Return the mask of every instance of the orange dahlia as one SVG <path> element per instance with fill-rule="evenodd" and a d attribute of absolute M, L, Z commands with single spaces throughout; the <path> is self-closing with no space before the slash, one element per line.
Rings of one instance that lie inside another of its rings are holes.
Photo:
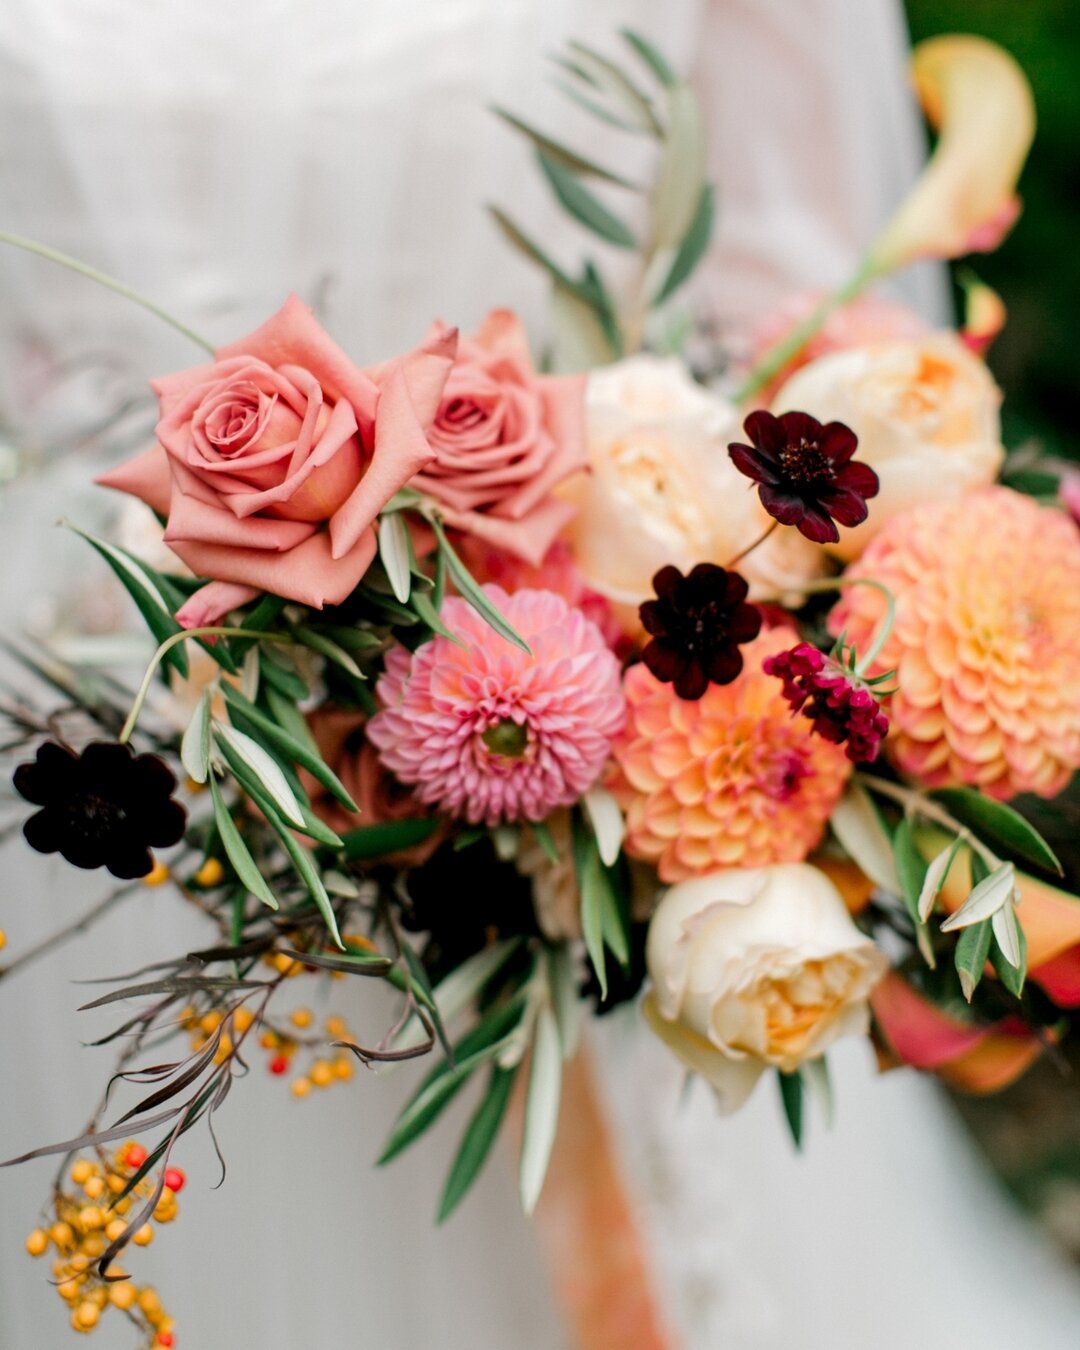
<path fill-rule="evenodd" d="M 887 586 L 896 599 L 896 622 L 870 674 L 895 668 L 897 690 L 888 706 L 892 727 L 888 750 L 901 770 L 928 787 L 971 784 L 1002 800 L 1024 791 L 1050 797 L 1061 791 L 1080 762 L 1080 535 L 1070 517 L 1009 489 L 995 486 L 955 501 L 927 502 L 889 521 L 846 576 L 871 578 Z M 871 587 L 850 587 L 830 615 L 830 628 L 865 650 L 884 614 L 885 598 Z"/>
<path fill-rule="evenodd" d="M 793 717 L 779 682 L 762 671 L 762 660 L 791 646 L 791 631 L 775 628 L 743 647 L 744 671 L 734 682 L 723 686 L 711 684 L 699 701 L 683 701 L 642 664 L 632 667 L 624 677 L 628 723 L 612 748 L 616 766 L 609 784 L 627 815 L 626 851 L 632 856 L 655 863 L 662 881 L 675 882 L 725 867 L 751 868 L 803 860 L 818 842 L 852 768 L 842 749 L 814 735 L 806 718 Z"/>

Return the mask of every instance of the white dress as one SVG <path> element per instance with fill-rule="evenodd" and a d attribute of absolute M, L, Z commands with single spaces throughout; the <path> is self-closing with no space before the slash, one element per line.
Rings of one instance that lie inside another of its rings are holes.
<path fill-rule="evenodd" d="M 328 329 L 362 362 L 411 346 L 435 315 L 470 328 L 491 305 L 512 305 L 541 333 L 545 288 L 501 243 L 480 205 L 494 199 L 572 259 L 577 243 L 543 193 L 520 143 L 484 109 L 499 102 L 570 139 L 584 127 L 544 83 L 543 57 L 572 35 L 606 45 L 619 25 L 640 26 L 708 87 L 722 227 L 704 287 L 714 310 L 735 321 L 795 288 L 839 282 L 916 169 L 920 139 L 902 79 L 903 33 L 892 0 L 581 0 L 120 0 L 6 0 L 0 11 L 0 226 L 48 242 L 130 282 L 215 342 L 248 332 L 292 290 L 317 303 Z M 903 1074 L 877 1084 L 859 1047 L 838 1058 L 839 1127 L 793 1161 L 765 1087 L 739 1119 L 717 1120 L 703 1092 L 680 1110 L 677 1065 L 626 1017 L 598 1033 L 595 1044 L 629 1172 L 638 1188 L 668 1313 L 688 1350 L 951 1347 L 966 1336 L 984 1346 L 1074 1346 L 1080 1293 L 992 1189 L 929 1086 Z M 258 1064 L 221 1113 L 219 1132 L 231 1172 L 221 1193 L 209 1143 L 196 1131 L 179 1160 L 191 1176 L 178 1225 L 131 1259 L 135 1275 L 154 1279 L 179 1322 L 179 1343 L 200 1350 L 350 1346 L 557 1350 L 565 1345 L 532 1232 L 519 1215 L 509 1157 L 495 1157 L 474 1195 L 442 1231 L 431 1220 L 463 1112 L 385 1172 L 370 1165 L 411 1077 L 358 1082 L 298 1104 Z M 50 526 L 59 514 L 93 524 L 107 506 L 87 480 L 107 448 L 127 448 L 153 421 L 145 377 L 198 361 L 200 353 L 149 315 L 49 264 L 0 249 L 0 469 L 17 454 L 25 480 L 0 488 L 3 625 L 48 626 L 61 579 L 79 577 L 79 604 L 94 606 L 86 549 Z M 110 1052 L 76 1048 L 107 1025 L 74 1011 L 88 995 L 74 980 L 125 971 L 205 939 L 205 928 L 160 890 L 126 900 L 96 931 L 0 986 L 0 1156 L 79 1131 L 110 1067 Z M 15 1350 L 65 1345 L 65 1310 L 21 1248 L 52 1175 L 46 1163 L 0 1174 L 0 1347 Z M 12 954 L 88 907 L 100 886 L 13 841 L 4 848 L 0 916 Z M 906 280 L 907 294 L 930 315 L 942 314 L 939 277 Z M 130 1329 L 113 1316 L 94 1334 L 101 1350 L 131 1345 Z M 359 1031 L 379 1029 L 371 1001 L 353 1005 Z M 89 433 L 132 403 L 106 438 Z"/>

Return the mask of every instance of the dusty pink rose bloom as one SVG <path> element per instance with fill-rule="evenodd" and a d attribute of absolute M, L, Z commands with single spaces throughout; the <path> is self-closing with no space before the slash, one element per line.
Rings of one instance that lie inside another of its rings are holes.
<path fill-rule="evenodd" d="M 152 381 L 160 402 L 159 443 L 98 481 L 138 497 L 167 518 L 165 541 L 196 574 L 211 580 L 180 609 L 178 620 L 189 627 L 210 623 L 264 591 L 320 608 L 344 600 L 360 581 L 375 554 L 374 522 L 381 507 L 434 455 L 425 435 L 435 416 L 456 347 L 456 330 L 442 328 L 413 353 L 366 372 L 352 363 L 298 298 L 291 295 L 279 312 L 248 337 L 219 349 L 216 361 Z"/>
<path fill-rule="evenodd" d="M 538 376 L 534 370 L 522 324 L 511 311 L 494 310 L 473 336 L 460 342 L 456 361 L 447 380 L 429 437 L 434 456 L 409 485 L 440 502 L 447 524 L 538 564 L 574 510 L 570 504 L 551 495 L 556 484 L 585 467 L 584 376 Z"/>

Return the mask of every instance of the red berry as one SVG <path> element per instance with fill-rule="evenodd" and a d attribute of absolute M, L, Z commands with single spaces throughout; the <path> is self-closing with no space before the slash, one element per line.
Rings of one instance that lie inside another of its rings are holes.
<path fill-rule="evenodd" d="M 166 1170 L 164 1177 L 164 1184 L 175 1193 L 179 1193 L 184 1187 L 186 1183 L 186 1175 L 181 1169 L 175 1168 L 170 1168 Z"/>
<path fill-rule="evenodd" d="M 140 1144 L 136 1143 L 132 1143 L 127 1148 L 124 1154 L 124 1161 L 127 1166 L 136 1170 L 143 1166 L 146 1161 L 148 1156 L 148 1152 L 146 1148 Z"/>
<path fill-rule="evenodd" d="M 159 1331 L 155 1338 L 155 1344 L 163 1347 L 163 1350 L 171 1350 L 175 1345 L 175 1337 L 173 1333 L 168 1331 Z"/>
<path fill-rule="evenodd" d="M 279 1055 L 270 1060 L 268 1066 L 270 1073 L 276 1076 L 284 1075 L 289 1070 L 289 1061 L 287 1057 L 283 1055 Z"/>

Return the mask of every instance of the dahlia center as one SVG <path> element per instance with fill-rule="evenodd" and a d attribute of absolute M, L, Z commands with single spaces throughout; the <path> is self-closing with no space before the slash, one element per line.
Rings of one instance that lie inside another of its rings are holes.
<path fill-rule="evenodd" d="M 522 758 L 527 748 L 529 738 L 527 725 L 517 722 L 510 718 L 504 718 L 491 726 L 481 734 L 481 739 L 492 753 L 509 758 Z"/>
<path fill-rule="evenodd" d="M 784 446 L 778 455 L 786 478 L 793 484 L 809 486 L 832 481 L 836 474 L 831 460 L 816 441 L 800 438 L 797 442 Z"/>

